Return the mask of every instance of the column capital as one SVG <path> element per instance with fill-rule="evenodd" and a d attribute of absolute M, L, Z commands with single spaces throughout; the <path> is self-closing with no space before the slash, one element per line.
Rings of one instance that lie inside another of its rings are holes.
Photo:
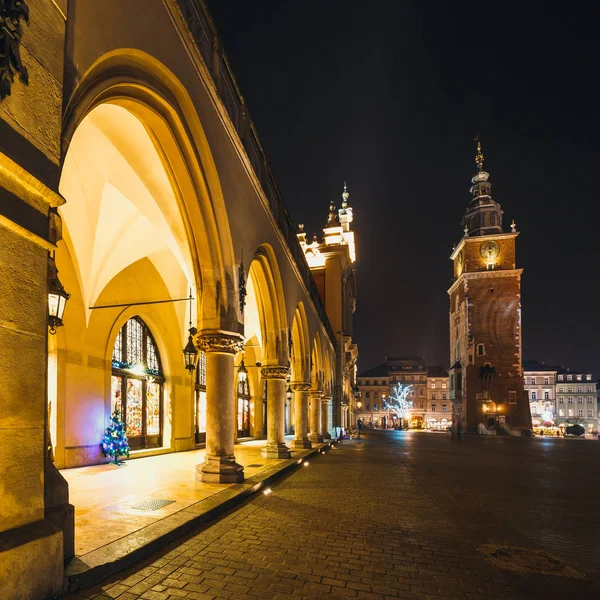
<path fill-rule="evenodd" d="M 322 400 L 324 403 L 328 403 L 331 399 L 331 396 L 326 396 L 325 394 L 322 398 Z"/>
<path fill-rule="evenodd" d="M 306 391 L 310 390 L 311 384 L 310 382 L 296 381 L 294 381 L 290 383 L 290 386 L 292 390 L 293 391 Z"/>
<path fill-rule="evenodd" d="M 316 390 L 312 389 L 310 390 L 309 391 L 309 396 L 312 398 L 319 398 L 323 395 L 323 391 L 321 390 Z"/>
<path fill-rule="evenodd" d="M 243 338 L 240 334 L 232 332 L 220 330 L 202 330 L 198 335 L 196 339 L 196 345 L 198 349 L 207 353 L 214 352 L 235 354 L 243 350 L 244 344 Z"/>
<path fill-rule="evenodd" d="M 272 365 L 270 366 L 265 366 L 261 367 L 261 376 L 265 379 L 281 379 L 286 380 L 290 372 L 289 366 Z"/>

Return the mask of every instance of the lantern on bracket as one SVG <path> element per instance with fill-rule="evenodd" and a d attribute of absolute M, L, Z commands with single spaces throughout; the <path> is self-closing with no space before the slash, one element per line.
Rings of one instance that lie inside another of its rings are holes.
<path fill-rule="evenodd" d="M 48 322 L 50 334 L 55 335 L 57 327 L 63 326 L 63 317 L 66 304 L 71 295 L 66 292 L 59 279 L 54 256 L 50 255 L 48 267 Z"/>

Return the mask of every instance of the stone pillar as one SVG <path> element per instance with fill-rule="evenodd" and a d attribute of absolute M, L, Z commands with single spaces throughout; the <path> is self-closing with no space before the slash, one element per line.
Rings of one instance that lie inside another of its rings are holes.
<path fill-rule="evenodd" d="M 261 449 L 261 456 L 265 458 L 279 458 L 283 459 L 291 457 L 290 449 L 285 445 L 285 415 L 286 379 L 289 373 L 289 367 L 275 365 L 262 367 L 261 372 L 262 378 L 267 380 L 267 444 Z"/>
<path fill-rule="evenodd" d="M 295 433 L 295 439 L 291 442 L 292 449 L 297 450 L 308 449 L 312 447 L 307 435 L 308 425 L 308 391 L 311 385 L 309 382 L 291 382 L 291 388 L 294 392 Z"/>
<path fill-rule="evenodd" d="M 310 434 L 308 439 L 313 443 L 322 443 L 323 439 L 321 431 L 321 414 L 322 390 L 310 390 L 309 395 L 311 403 L 310 416 Z"/>
<path fill-rule="evenodd" d="M 217 330 L 206 330 L 201 332 L 197 341 L 198 348 L 206 353 L 206 451 L 204 464 L 196 466 L 196 478 L 206 483 L 237 483 L 244 480 L 243 467 L 236 462 L 234 454 L 234 439 L 236 427 L 236 414 L 234 408 L 235 386 L 235 377 L 234 360 L 235 354 L 243 349 L 243 340 L 240 334 Z"/>
<path fill-rule="evenodd" d="M 322 397 L 321 416 L 321 429 L 323 441 L 331 440 L 331 436 L 329 432 L 330 427 L 329 418 L 329 407 L 330 397 Z"/>

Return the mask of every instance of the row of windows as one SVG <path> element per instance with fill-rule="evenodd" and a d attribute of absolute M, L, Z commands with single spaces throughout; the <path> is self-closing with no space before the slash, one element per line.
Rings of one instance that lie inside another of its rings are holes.
<path fill-rule="evenodd" d="M 588 404 L 593 404 L 597 402 L 598 401 L 594 398 L 591 397 L 586 399 Z M 572 404 L 574 403 L 574 399 L 573 397 L 569 397 L 567 398 L 568 404 Z M 577 402 L 581 404 L 586 400 L 582 397 L 577 397 Z M 561 398 L 559 400 L 559 404 L 564 404 L 564 400 L 565 399 Z"/>
<path fill-rule="evenodd" d="M 583 386 L 577 386 L 577 388 L 575 391 L 573 386 L 568 386 L 566 389 L 564 386 L 560 386 L 559 385 L 558 390 L 559 393 L 568 392 L 568 393 L 576 391 L 580 393 L 584 391 Z M 590 393 L 594 393 L 593 386 L 588 386 L 587 385 L 586 392 Z"/>
<path fill-rule="evenodd" d="M 371 412 L 371 404 L 366 402 L 365 407 L 365 412 Z M 379 404 L 374 402 L 373 407 L 373 412 L 379 412 Z M 448 404 L 441 404 L 441 412 L 447 412 Z M 431 405 L 431 412 L 437 412 L 437 404 L 433 403 Z M 424 409 L 424 402 L 419 402 L 419 409 Z M 386 411 L 388 407 L 385 403 L 382 406 L 382 411 Z"/>
<path fill-rule="evenodd" d="M 587 413 L 587 417 L 590 418 L 594 418 L 594 413 L 593 409 L 588 409 Z M 584 409 L 580 408 L 578 410 L 577 416 L 582 417 L 584 417 Z M 573 418 L 574 414 L 574 409 L 568 409 L 568 416 Z M 565 413 L 564 409 L 559 409 L 559 416 L 564 417 Z"/>
<path fill-rule="evenodd" d="M 537 385 L 538 383 L 538 379 L 542 379 L 543 378 L 530 377 L 529 380 L 529 385 Z M 550 378 L 548 377 L 544 377 L 543 380 L 544 385 L 549 385 L 550 383 Z M 527 377 L 525 377 L 524 380 L 525 385 L 527 385 L 528 384 Z"/>
<path fill-rule="evenodd" d="M 427 379 L 423 376 L 416 375 L 414 376 L 390 376 L 389 383 L 409 382 L 418 383 L 426 383 Z M 357 384 L 360 386 L 366 385 L 369 386 L 371 385 L 376 386 L 385 386 L 389 385 L 387 380 L 383 379 L 379 380 L 375 379 L 373 380 L 358 380 Z M 445 383 L 441 385 L 445 387 Z"/>
<path fill-rule="evenodd" d="M 538 399 L 538 395 L 536 390 L 531 390 L 530 395 L 531 400 L 536 400 Z M 549 400 L 550 398 L 550 391 L 548 390 L 544 390 L 543 393 L 543 399 L 545 400 Z"/>
<path fill-rule="evenodd" d="M 583 379 L 583 375 L 581 374 L 574 375 L 570 374 L 566 375 L 560 374 L 558 376 L 558 381 L 565 381 L 563 380 L 570 381 L 582 381 Z M 592 379 L 592 375 L 590 374 L 586 374 L 585 376 L 585 380 L 587 381 L 591 381 Z M 577 379 L 573 379 L 574 376 Z"/>

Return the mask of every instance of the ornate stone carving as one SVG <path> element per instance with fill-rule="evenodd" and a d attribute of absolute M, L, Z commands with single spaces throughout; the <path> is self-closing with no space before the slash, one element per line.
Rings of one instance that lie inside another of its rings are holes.
<path fill-rule="evenodd" d="M 307 382 L 295 381 L 290 383 L 290 386 L 293 391 L 307 391 L 309 390 L 311 386 L 310 382 Z"/>
<path fill-rule="evenodd" d="M 216 352 L 235 354 L 243 350 L 244 344 L 242 336 L 236 333 L 217 330 L 213 331 L 201 331 L 196 341 L 197 348 L 205 353 Z"/>
<path fill-rule="evenodd" d="M 323 395 L 323 391 L 321 390 L 309 390 L 309 397 L 314 398 L 319 398 Z"/>
<path fill-rule="evenodd" d="M 20 52 L 20 46 L 22 35 L 22 29 L 21 20 L 24 19 L 29 24 L 29 8 L 24 0 L 0 0 L 0 101 L 11 94 L 11 86 L 17 73 L 23 83 L 28 84 L 28 73 L 26 68 L 22 63 Z"/>
<path fill-rule="evenodd" d="M 287 379 L 291 369 L 287 366 L 272 365 L 274 366 L 263 366 L 261 369 L 261 374 L 264 379 Z"/>

